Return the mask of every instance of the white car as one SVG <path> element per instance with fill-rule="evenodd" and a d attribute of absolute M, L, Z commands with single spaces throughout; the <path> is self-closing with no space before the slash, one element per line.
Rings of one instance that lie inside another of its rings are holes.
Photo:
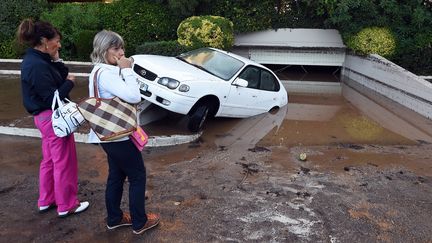
<path fill-rule="evenodd" d="M 202 129 L 205 120 L 209 117 L 232 117 L 239 118 L 248 117 L 267 112 L 271 110 L 285 106 L 288 102 L 288 95 L 284 87 L 276 75 L 269 69 L 249 59 L 224 51 L 213 48 L 201 48 L 173 57 L 154 55 L 137 55 L 131 56 L 134 60 L 133 70 L 137 75 L 137 81 L 140 85 L 140 89 L 143 99 L 173 112 L 189 116 L 188 127 L 190 131 L 196 132 Z"/>

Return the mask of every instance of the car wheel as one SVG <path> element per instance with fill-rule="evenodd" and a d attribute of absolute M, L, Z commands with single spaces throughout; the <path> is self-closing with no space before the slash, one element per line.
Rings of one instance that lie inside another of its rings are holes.
<path fill-rule="evenodd" d="M 205 105 L 201 105 L 200 107 L 199 105 L 189 117 L 188 128 L 191 132 L 197 132 L 201 130 L 209 114 L 210 107 L 209 109 L 209 107 Z"/>
<path fill-rule="evenodd" d="M 273 107 L 268 111 L 269 113 L 274 115 L 275 114 L 279 111 L 279 107 L 275 106 L 276 107 Z"/>

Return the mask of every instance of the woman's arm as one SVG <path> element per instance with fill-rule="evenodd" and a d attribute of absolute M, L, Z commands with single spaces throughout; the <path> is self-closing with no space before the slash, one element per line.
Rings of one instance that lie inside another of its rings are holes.
<path fill-rule="evenodd" d="M 54 80 L 49 69 L 48 65 L 38 65 L 34 66 L 30 72 L 30 79 L 31 85 L 34 90 L 45 104 L 51 104 L 53 97 L 54 92 L 57 88 L 57 83 L 61 82 L 58 80 Z M 68 96 L 70 92 L 74 86 L 74 83 L 70 80 L 66 80 L 58 89 L 60 98 L 63 99 Z"/>
<path fill-rule="evenodd" d="M 117 68 L 113 70 L 100 70 L 98 77 L 99 88 L 104 90 L 108 92 L 114 96 L 116 96 L 125 101 L 129 103 L 135 104 L 140 102 L 141 100 L 140 90 L 135 77 L 131 68 L 125 68 L 121 69 L 121 77 L 118 73 L 118 69 Z M 122 78 L 123 75 L 124 81 Z"/>
<path fill-rule="evenodd" d="M 51 65 L 52 65 L 58 70 L 60 74 L 63 79 L 66 79 L 69 73 L 69 69 L 68 68 L 64 63 L 59 61 L 60 62 L 52 62 Z"/>

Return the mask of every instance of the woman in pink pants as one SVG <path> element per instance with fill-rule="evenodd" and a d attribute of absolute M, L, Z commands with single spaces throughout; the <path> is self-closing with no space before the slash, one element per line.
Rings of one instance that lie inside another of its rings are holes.
<path fill-rule="evenodd" d="M 33 22 L 30 18 L 22 21 L 18 29 L 18 37 L 21 42 L 30 46 L 27 50 L 21 65 L 21 83 L 23 102 L 24 106 L 29 113 L 33 115 L 35 124 L 41 133 L 43 158 L 40 165 L 39 180 L 39 198 L 38 202 L 39 212 L 44 212 L 56 206 L 59 217 L 63 217 L 86 210 L 89 206 L 89 202 L 79 202 L 77 197 L 78 187 L 78 169 L 75 143 L 73 134 L 62 138 L 56 136 L 53 131 L 51 117 L 52 112 L 51 105 L 55 91 L 58 90 L 61 99 L 67 98 L 75 83 L 75 77 L 69 74 L 68 69 L 59 57 L 59 52 L 61 36 L 60 32 L 48 22 L 41 21 Z"/>

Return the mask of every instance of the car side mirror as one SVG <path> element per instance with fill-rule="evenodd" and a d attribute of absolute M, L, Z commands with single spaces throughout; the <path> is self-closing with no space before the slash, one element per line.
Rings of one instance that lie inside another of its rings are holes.
<path fill-rule="evenodd" d="M 235 86 L 246 87 L 248 86 L 248 81 L 245 81 L 247 80 L 241 78 L 237 78 L 237 80 L 236 78 L 232 84 Z"/>

